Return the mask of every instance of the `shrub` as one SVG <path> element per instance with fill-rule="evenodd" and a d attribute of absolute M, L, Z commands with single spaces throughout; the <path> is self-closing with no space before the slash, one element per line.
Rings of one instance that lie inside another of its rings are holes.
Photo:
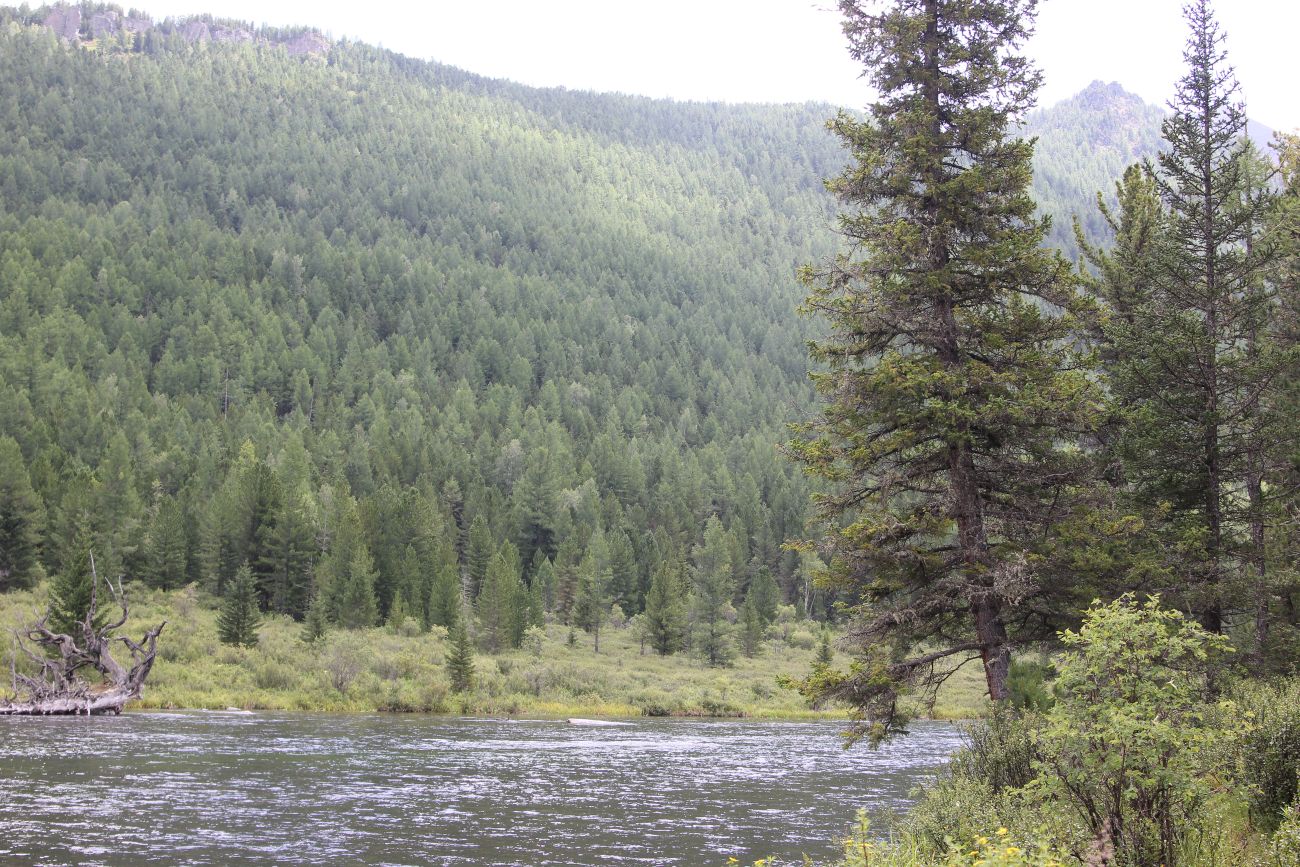
<path fill-rule="evenodd" d="M 1032 711 L 1048 711 L 1056 701 L 1048 687 L 1048 681 L 1055 676 L 1055 669 L 1050 664 L 1027 660 L 1016 660 L 1012 664 L 1009 672 L 1007 685 L 1010 693 L 1010 702 L 1015 708 Z"/>
<path fill-rule="evenodd" d="M 681 702 L 663 690 L 651 688 L 639 691 L 631 696 L 631 702 L 645 717 L 668 717 L 681 710 Z"/>
<path fill-rule="evenodd" d="M 292 688 L 297 680 L 297 673 L 292 669 L 273 660 L 263 660 L 253 671 L 254 684 L 260 689 L 269 690 L 284 690 Z"/>
<path fill-rule="evenodd" d="M 1035 778 L 1038 756 L 1035 741 L 1042 722 L 1040 717 L 1023 715 L 1013 708 L 995 706 L 989 716 L 970 725 L 967 731 L 968 745 L 953 758 L 952 770 L 954 774 L 982 781 L 996 793 L 1025 786 Z"/>
<path fill-rule="evenodd" d="M 1224 637 L 1210 634 L 1177 612 L 1160 609 L 1158 597 L 1141 604 L 1127 594 L 1109 605 L 1094 603 L 1078 632 L 1066 631 L 1061 637 L 1067 652 L 1060 665 L 1058 702 L 1047 715 L 1039 746 L 1042 757 L 1036 765 L 1047 791 L 1057 802 L 1071 806 L 1090 829 L 1101 849 L 1114 851 L 1120 862 L 1137 865 L 1174 864 L 1180 837 L 1195 825 L 1197 811 L 1210 793 L 1205 775 L 1206 755 L 1224 733 L 1208 724 L 1205 701 L 1208 675 L 1216 654 L 1228 650 Z"/>
<path fill-rule="evenodd" d="M 1268 867 L 1300 867 L 1300 799 L 1290 805 L 1285 817 L 1274 834 L 1270 843 L 1267 863 Z"/>
<path fill-rule="evenodd" d="M 1264 830 L 1271 831 L 1279 826 L 1297 794 L 1297 769 L 1300 765 L 1300 689 L 1292 687 L 1288 689 L 1262 689 L 1246 697 L 1253 710 L 1253 726 L 1241 739 L 1239 749 L 1240 780 L 1249 792 L 1251 820 Z"/>

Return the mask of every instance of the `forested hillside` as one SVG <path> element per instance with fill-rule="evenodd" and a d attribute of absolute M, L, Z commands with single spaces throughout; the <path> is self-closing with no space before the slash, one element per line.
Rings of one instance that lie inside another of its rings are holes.
<path fill-rule="evenodd" d="M 162 587 L 194 581 L 220 594 L 247 561 L 267 606 L 301 617 L 318 589 L 335 620 L 361 606 L 361 622 L 386 617 L 394 603 L 429 621 L 436 582 L 462 571 L 473 595 L 496 562 L 530 582 L 545 567 L 545 604 L 570 615 L 585 562 L 599 597 L 639 611 L 655 563 L 688 564 L 713 514 L 721 523 L 712 541 L 738 601 L 756 574 L 775 575 L 788 599 L 802 598 L 798 560 L 778 545 L 801 531 L 808 489 L 795 468 L 776 458 L 785 423 L 809 402 L 794 268 L 831 248 L 821 181 L 839 158 L 822 126 L 827 107 L 723 107 L 528 90 L 349 43 L 300 58 L 273 44 L 191 44 L 164 29 L 134 41 L 69 44 L 11 11 L 0 35 L 0 282 L 0 413 L 6 494 L 23 502 L 46 572 L 62 571 L 90 538 L 112 569 Z M 8 570 L 6 585 L 33 580 L 31 561 Z"/>
<path fill-rule="evenodd" d="M 780 601 L 824 614 L 800 558 L 780 544 L 803 533 L 810 483 L 777 453 L 788 422 L 810 411 L 805 342 L 815 324 L 798 319 L 796 268 L 833 250 L 831 208 L 820 183 L 846 161 L 824 126 L 830 106 L 728 106 L 526 88 L 361 45 L 201 19 L 146 27 L 110 7 L 83 7 L 78 27 L 44 9 L 0 15 L 0 495 L 15 526 L 0 589 L 67 571 L 90 544 L 107 568 L 164 589 L 192 582 L 221 595 L 247 562 L 264 607 L 302 617 L 316 598 L 325 618 L 360 626 L 400 613 L 448 626 L 456 586 L 473 599 L 486 590 L 583 626 L 612 602 L 629 615 L 643 609 L 657 572 L 663 599 L 688 596 L 706 575 L 724 578 L 699 616 L 731 618 L 757 580 L 761 615 L 770 618 L 772 583 Z M 1044 207 L 1058 215 L 1054 240 L 1071 245 L 1069 213 L 1086 212 L 1131 159 L 1157 146 L 1159 113 L 1112 88 L 1096 88 L 1036 118 Z"/>

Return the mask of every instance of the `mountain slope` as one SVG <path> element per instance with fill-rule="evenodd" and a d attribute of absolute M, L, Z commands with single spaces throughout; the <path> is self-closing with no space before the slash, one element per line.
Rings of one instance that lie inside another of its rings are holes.
<path fill-rule="evenodd" d="M 776 570 L 792 595 L 797 562 L 777 545 L 801 531 L 807 487 L 774 453 L 787 421 L 809 404 L 794 268 L 833 249 L 820 174 L 836 157 L 818 106 L 645 108 L 644 101 L 514 89 L 356 44 L 334 44 L 323 58 L 294 56 L 272 44 L 191 44 L 167 33 L 116 49 L 70 45 L 12 14 L 0 33 L 0 268 L 0 433 L 17 439 L 50 515 L 46 562 L 53 569 L 87 522 L 127 572 L 167 584 L 193 577 L 217 590 L 245 557 L 257 567 L 290 506 L 303 511 L 311 538 L 284 609 L 300 615 L 331 552 L 323 533 L 340 492 L 351 495 L 377 561 L 380 612 L 403 592 L 409 610 L 424 610 L 432 564 L 400 560 L 451 545 L 464 561 L 469 526 L 481 516 L 498 547 L 511 542 L 527 567 L 538 548 L 571 571 L 596 527 L 633 547 L 631 574 L 617 574 L 612 597 L 634 610 L 657 558 L 687 558 L 707 515 L 718 512 L 732 533 L 735 578 L 742 587 L 760 569 Z M 410 489 L 436 524 L 426 545 L 412 526 L 387 539 L 383 514 Z M 185 575 L 161 575 L 157 550 L 169 512 L 183 515 Z M 265 497 L 242 490 L 253 465 L 273 477 Z"/>

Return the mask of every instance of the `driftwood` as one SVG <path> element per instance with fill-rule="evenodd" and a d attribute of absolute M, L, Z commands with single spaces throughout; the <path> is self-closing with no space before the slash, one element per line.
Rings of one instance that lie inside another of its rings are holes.
<path fill-rule="evenodd" d="M 119 580 L 116 587 L 112 581 L 104 581 L 121 611 L 119 618 L 99 628 L 94 624 L 98 611 L 98 591 L 100 582 L 91 557 L 92 591 L 89 608 L 74 635 L 54 632 L 48 625 L 48 614 L 17 634 L 19 648 L 37 667 L 37 675 L 19 673 L 16 664 L 11 664 L 11 675 L 15 699 L 0 699 L 0 715 L 66 715 L 119 713 L 128 701 L 139 698 L 156 656 L 156 642 L 167 621 L 147 631 L 139 643 L 123 636 L 113 636 L 113 632 L 125 624 L 130 610 Z M 113 657 L 110 646 L 118 640 L 131 652 L 131 667 L 125 667 Z M 82 675 L 87 671 L 97 672 L 98 678 L 92 683 Z"/>

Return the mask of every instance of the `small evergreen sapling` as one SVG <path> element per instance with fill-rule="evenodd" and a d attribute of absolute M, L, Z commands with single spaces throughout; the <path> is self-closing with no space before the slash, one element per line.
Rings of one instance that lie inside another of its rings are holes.
<path fill-rule="evenodd" d="M 473 686 L 474 667 L 473 652 L 463 617 L 458 617 L 450 631 L 451 651 L 447 661 L 448 674 L 452 691 L 456 693 L 468 692 Z"/>
<path fill-rule="evenodd" d="M 223 643 L 236 646 L 255 647 L 258 642 L 257 629 L 261 621 L 258 600 L 256 581 L 249 567 L 245 564 L 240 567 L 228 589 L 218 617 L 218 636 Z"/>

